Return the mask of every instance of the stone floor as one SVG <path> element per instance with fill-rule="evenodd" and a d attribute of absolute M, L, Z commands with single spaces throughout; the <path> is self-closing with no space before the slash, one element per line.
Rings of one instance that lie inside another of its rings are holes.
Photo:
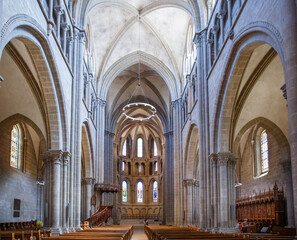
<path fill-rule="evenodd" d="M 144 230 L 134 230 L 134 232 L 132 236 L 132 240 L 148 240 L 147 236 L 145 235 Z"/>

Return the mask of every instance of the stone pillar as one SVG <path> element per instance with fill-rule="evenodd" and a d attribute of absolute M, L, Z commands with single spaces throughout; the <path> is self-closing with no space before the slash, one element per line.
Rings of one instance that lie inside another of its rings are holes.
<path fill-rule="evenodd" d="M 56 234 L 60 233 L 61 228 L 60 230 L 61 222 L 60 224 L 61 214 L 60 210 L 61 204 L 61 170 L 61 166 L 63 159 L 63 152 L 60 150 L 49 150 L 44 156 L 46 163 L 47 161 L 46 167 L 50 169 L 50 174 L 47 179 L 48 182 L 46 183 L 48 187 L 47 189 L 50 193 L 50 199 L 48 199 L 49 203 L 49 208 L 50 220 L 49 225 L 52 229 L 52 233 Z"/>
<path fill-rule="evenodd" d="M 55 0 L 49 0 L 48 13 L 48 20 L 49 18 L 48 25 L 48 37 L 51 34 L 54 27 L 53 14 L 53 1 Z"/>
<path fill-rule="evenodd" d="M 69 0 L 68 3 L 68 7 L 71 18 L 72 16 L 73 18 L 72 14 L 73 0 Z"/>
<path fill-rule="evenodd" d="M 183 183 L 185 189 L 184 194 L 184 203 L 185 209 L 184 207 L 185 214 L 185 218 L 184 225 L 186 226 L 193 225 L 194 215 L 194 210 L 196 206 L 194 206 L 194 186 L 196 183 L 196 179 L 185 179 L 184 178 Z"/>
<path fill-rule="evenodd" d="M 208 68 L 211 69 L 212 63 L 212 46 L 214 42 L 213 39 L 208 39 L 207 44 L 208 42 Z"/>
<path fill-rule="evenodd" d="M 218 227 L 218 205 L 219 207 L 218 198 L 218 185 L 217 187 L 218 181 L 218 166 L 217 162 L 218 159 L 217 154 L 211 154 L 209 157 L 212 167 L 212 200 L 211 208 L 212 210 L 212 217 L 211 215 L 213 225 L 211 226 L 215 229 L 219 228 Z"/>
<path fill-rule="evenodd" d="M 75 116 L 76 120 L 75 135 L 73 136 L 75 139 L 75 144 L 74 142 L 75 150 L 74 162 L 75 168 L 75 181 L 74 198 L 75 202 L 74 211 L 74 226 L 77 230 L 81 230 L 80 224 L 81 218 L 80 214 L 81 214 L 81 161 L 81 135 L 82 129 L 81 131 L 82 126 L 81 115 L 82 100 L 83 84 L 83 63 L 85 44 L 85 32 L 80 32 L 78 35 L 79 39 L 78 46 L 78 66 L 76 78 L 77 84 L 76 98 L 77 103 Z"/>
<path fill-rule="evenodd" d="M 71 114 L 71 137 L 72 135 L 70 146 L 71 152 L 73 156 L 71 162 L 70 162 L 69 181 L 69 210 L 70 214 L 69 219 L 69 226 L 73 231 L 74 227 L 74 218 L 75 192 L 74 194 L 75 186 L 75 160 L 76 158 L 74 157 L 77 146 L 75 143 L 76 138 L 75 135 L 77 122 L 76 121 L 76 107 L 78 103 L 77 94 L 77 87 L 78 83 L 77 78 L 78 63 L 77 59 L 79 59 L 79 54 L 77 53 L 78 45 L 78 37 L 79 31 L 76 27 L 73 30 L 73 54 L 74 52 L 73 59 L 73 69 L 72 67 L 73 75 L 72 87 Z"/>
<path fill-rule="evenodd" d="M 171 131 L 164 134 L 165 138 L 165 159 L 163 169 L 164 179 L 163 184 L 164 188 L 163 197 L 164 208 L 163 206 L 163 224 L 172 225 L 174 222 L 174 198 L 175 200 L 174 190 L 173 185 L 174 187 L 174 175 L 173 148 L 173 132 Z"/>
<path fill-rule="evenodd" d="M 85 192 L 85 205 L 83 210 L 84 214 L 84 218 L 86 219 L 90 217 L 91 215 L 91 206 L 92 190 L 94 182 L 94 178 L 87 177 L 83 179 L 82 182 L 84 186 Z"/>
<path fill-rule="evenodd" d="M 212 10 L 212 0 L 208 0 L 207 3 L 207 14 L 208 16 L 207 17 L 209 22 L 211 16 Z"/>
<path fill-rule="evenodd" d="M 61 15 L 63 14 L 63 10 L 61 6 L 56 6 L 55 9 L 55 11 L 57 15 L 56 33 L 57 40 L 59 43 L 60 45 L 60 35 L 61 19 Z"/>
<path fill-rule="evenodd" d="M 44 203 L 44 181 L 42 179 L 38 179 L 40 180 L 37 180 L 37 220 L 39 220 L 43 222 L 44 224 L 44 214 L 43 216 L 44 207 L 43 209 Z"/>
<path fill-rule="evenodd" d="M 106 101 L 103 100 L 99 98 L 97 100 L 98 103 L 97 108 L 97 157 L 98 161 L 95 161 L 95 176 L 96 182 L 101 183 L 105 182 L 104 181 L 104 157 L 105 151 L 104 147 L 105 129 L 105 111 Z"/>
<path fill-rule="evenodd" d="M 63 23 L 61 26 L 63 31 L 63 40 L 62 47 L 64 55 L 66 56 L 66 45 L 67 41 L 66 37 L 67 39 L 66 35 L 67 37 L 67 32 L 69 29 L 69 25 L 67 23 Z"/>
<path fill-rule="evenodd" d="M 68 177 L 68 164 L 71 157 L 71 154 L 68 152 L 64 152 L 63 155 L 63 194 L 62 213 L 62 222 L 63 232 L 68 232 L 68 226 L 69 222 L 67 221 L 69 218 L 69 216 L 67 216 L 67 210 L 69 199 L 68 200 L 69 195 L 68 186 L 69 186 Z"/>
<path fill-rule="evenodd" d="M 287 95 L 288 113 L 290 141 L 291 159 L 292 175 L 294 198 L 295 228 L 297 225 L 297 171 L 295 171 L 297 168 L 297 83 L 297 44 L 296 39 L 297 39 L 296 6 L 296 1 L 292 0 L 288 0 L 282 10 L 286 15 L 283 21 L 283 26 L 285 26 L 282 30 L 283 41 L 284 51 L 284 70 L 285 82 L 287 90 Z"/>
<path fill-rule="evenodd" d="M 218 14 L 220 21 L 220 31 L 221 29 L 220 34 L 220 36 L 219 36 L 221 40 L 221 45 L 223 45 L 224 41 L 224 17 L 226 13 L 226 11 L 222 9 L 219 11 L 219 16 Z"/>
<path fill-rule="evenodd" d="M 219 28 L 217 28 L 219 27 L 215 25 L 211 30 L 214 36 L 214 60 L 217 56 L 218 52 L 218 44 L 217 33 Z"/>
<path fill-rule="evenodd" d="M 294 227 L 295 222 L 294 213 L 294 202 L 293 193 L 292 178 L 292 174 L 291 161 L 289 160 L 281 163 L 285 173 L 285 194 L 287 202 L 286 201 L 287 219 L 288 219 L 287 226 L 290 227 Z"/>
<path fill-rule="evenodd" d="M 172 102 L 172 108 L 173 114 L 172 114 L 174 134 L 173 136 L 174 138 L 174 197 L 174 224 L 178 226 L 183 224 L 182 223 L 183 216 L 182 211 L 183 208 L 182 203 L 182 177 L 183 169 L 181 151 L 181 117 L 181 112 L 182 114 L 181 107 L 182 103 L 181 99 L 178 99 Z"/>
<path fill-rule="evenodd" d="M 72 60 L 73 44 L 73 37 L 71 36 L 67 39 L 68 43 L 68 61 L 69 65 L 73 72 Z"/>
<path fill-rule="evenodd" d="M 228 17 L 229 27 L 229 31 L 231 31 L 232 25 L 232 20 L 233 22 L 232 17 L 232 0 L 227 0 L 228 8 Z"/>
<path fill-rule="evenodd" d="M 228 152 L 218 152 L 219 170 L 219 227 L 219 231 L 224 232 L 235 232 L 235 174 L 235 167 L 236 159 L 232 153 Z"/>

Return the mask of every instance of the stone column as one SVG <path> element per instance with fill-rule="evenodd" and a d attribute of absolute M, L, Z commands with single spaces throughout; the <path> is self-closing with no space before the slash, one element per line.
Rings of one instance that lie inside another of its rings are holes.
<path fill-rule="evenodd" d="M 189 226 L 193 225 L 193 219 L 195 206 L 194 205 L 194 186 L 196 182 L 196 179 L 184 179 L 183 182 L 183 186 L 184 184 L 185 191 L 184 195 L 185 199 L 184 203 L 185 207 L 184 212 L 185 210 L 185 220 L 184 225 L 186 226 L 191 225 Z"/>
<path fill-rule="evenodd" d="M 229 27 L 229 31 L 231 31 L 232 25 L 232 7 L 231 3 L 232 5 L 232 0 L 227 0 L 228 8 L 228 17 Z"/>
<path fill-rule="evenodd" d="M 285 173 L 285 191 L 286 197 L 287 203 L 286 201 L 287 215 L 288 220 L 287 225 L 289 227 L 294 227 L 295 222 L 294 213 L 294 202 L 293 193 L 292 178 L 292 174 L 291 161 L 289 160 L 281 163 Z"/>
<path fill-rule="evenodd" d="M 43 214 L 44 208 L 43 209 L 44 203 L 44 181 L 42 179 L 38 179 L 37 182 L 37 220 L 39 220 L 43 222 L 44 224 L 44 218 Z"/>
<path fill-rule="evenodd" d="M 171 131 L 164 134 L 165 138 L 165 159 L 163 169 L 163 173 L 164 179 L 163 184 L 164 188 L 163 201 L 164 205 L 163 210 L 163 224 L 173 225 L 174 221 L 174 190 L 173 185 L 174 187 L 174 175 L 173 148 L 173 132 Z"/>
<path fill-rule="evenodd" d="M 220 34 L 220 36 L 219 36 L 221 40 L 221 44 L 223 45 L 224 41 L 224 17 L 226 13 L 226 11 L 222 9 L 219 11 L 219 16 L 218 14 L 220 21 L 220 31 L 221 29 Z"/>
<path fill-rule="evenodd" d="M 76 117 L 76 107 L 78 103 L 77 94 L 77 87 L 78 83 L 77 78 L 78 63 L 77 59 L 79 59 L 79 55 L 77 50 L 78 48 L 78 37 L 79 31 L 76 27 L 73 30 L 73 68 L 72 67 L 73 74 L 72 89 L 71 112 L 71 137 L 72 135 L 70 146 L 71 152 L 73 156 L 69 167 L 69 209 L 70 214 L 69 219 L 69 227 L 70 227 L 72 231 L 74 227 L 74 210 L 75 192 L 74 194 L 75 186 L 75 157 L 74 157 L 77 146 L 75 143 L 76 137 L 75 139 L 76 124 L 77 126 Z"/>
<path fill-rule="evenodd" d="M 61 19 L 61 15 L 63 14 L 63 10 L 61 6 L 56 6 L 55 9 L 55 11 L 57 15 L 57 19 L 56 32 L 56 36 L 59 43 L 60 45 L 60 35 Z"/>
<path fill-rule="evenodd" d="M 217 33 L 219 28 L 217 28 L 219 27 L 215 25 L 211 30 L 214 36 L 214 60 L 217 56 L 218 52 L 218 44 Z"/>
<path fill-rule="evenodd" d="M 54 27 L 53 14 L 53 1 L 55 0 L 49 0 L 48 13 L 48 20 L 49 18 L 48 25 L 48 37 L 52 32 Z"/>
<path fill-rule="evenodd" d="M 219 219 L 219 231 L 224 232 L 235 232 L 235 216 L 234 218 L 235 210 L 235 171 L 235 167 L 236 159 L 232 153 L 228 152 L 218 152 L 219 170 L 219 214 L 220 212 Z"/>
<path fill-rule="evenodd" d="M 284 51 L 284 70 L 285 82 L 287 90 L 288 115 L 289 125 L 291 159 L 292 175 L 294 198 L 295 228 L 297 225 L 297 165 L 297 83 L 297 44 L 296 39 L 297 39 L 296 6 L 296 1 L 292 0 L 288 0 L 282 10 L 286 15 L 282 23 L 284 27 L 282 31 Z"/>
<path fill-rule="evenodd" d="M 214 42 L 213 39 L 208 39 L 207 44 L 208 42 L 208 67 L 210 71 L 212 64 L 212 46 Z"/>
<path fill-rule="evenodd" d="M 61 204 L 61 181 L 60 183 L 61 177 L 61 164 L 63 160 L 63 152 L 60 150 L 49 150 L 44 156 L 45 160 L 46 158 L 47 163 L 46 167 L 51 169 L 47 184 L 48 186 L 47 190 L 50 191 L 50 199 L 47 199 L 50 201 L 49 206 L 49 210 L 50 216 L 51 216 L 49 225 L 52 229 L 52 232 L 56 234 L 60 233 L 60 224 L 61 214 L 60 210 Z"/>
<path fill-rule="evenodd" d="M 99 98 L 97 100 L 98 103 L 97 108 L 97 157 L 98 161 L 95 161 L 95 176 L 96 182 L 101 183 L 105 182 L 104 181 L 104 157 L 105 151 L 104 147 L 105 129 L 105 111 L 106 101 L 103 100 Z"/>
<path fill-rule="evenodd" d="M 85 205 L 83 210 L 85 219 L 90 217 L 91 215 L 91 203 L 92 193 L 92 189 L 94 182 L 94 178 L 87 177 L 82 180 L 85 190 Z"/>
<path fill-rule="evenodd" d="M 69 36 L 67 40 L 68 44 L 68 61 L 69 65 L 73 72 L 72 60 L 73 44 L 73 38 L 71 35 L 70 38 Z"/>
<path fill-rule="evenodd" d="M 173 114 L 172 114 L 174 134 L 173 136 L 174 138 L 174 197 L 174 224 L 177 225 L 181 225 L 182 223 L 182 208 L 183 210 L 182 201 L 182 179 L 183 167 L 182 163 L 181 142 L 181 107 L 182 103 L 181 99 L 178 99 L 172 102 L 172 108 Z"/>
<path fill-rule="evenodd" d="M 212 10 L 212 0 L 208 0 L 207 3 L 207 16 L 208 14 L 207 18 L 208 16 L 208 21 L 209 21 L 211 16 Z"/>
<path fill-rule="evenodd" d="M 86 37 L 85 36 L 85 32 L 80 32 L 78 35 L 79 39 L 78 46 L 78 66 L 76 78 L 77 83 L 76 100 L 77 102 L 75 115 L 76 119 L 75 135 L 73 136 L 75 139 L 75 154 L 74 159 L 75 169 L 75 185 L 74 198 L 75 202 L 74 211 L 74 226 L 77 230 L 81 229 L 80 225 L 81 203 L 81 150 L 81 129 L 82 125 L 81 116 L 82 96 L 83 88 L 83 63 L 85 44 Z"/>
<path fill-rule="evenodd" d="M 67 32 L 69 29 L 69 25 L 66 23 L 65 23 L 61 24 L 61 25 L 63 32 L 63 41 L 62 46 L 63 52 L 66 58 L 66 46 L 67 40 L 66 38 Z"/>
<path fill-rule="evenodd" d="M 216 229 L 218 228 L 218 205 L 219 207 L 218 198 L 218 185 L 217 187 L 218 181 L 218 166 L 217 162 L 218 158 L 217 154 L 211 154 L 209 157 L 212 167 L 212 178 L 213 176 L 212 183 L 212 208 L 212 220 L 213 224 L 212 227 Z"/>
<path fill-rule="evenodd" d="M 67 221 L 69 218 L 69 216 L 67 216 L 67 210 L 69 199 L 68 200 L 69 195 L 68 186 L 69 186 L 68 179 L 68 164 L 71 157 L 71 154 L 68 152 L 64 152 L 63 155 L 63 195 L 62 214 L 62 222 L 63 232 L 68 232 L 68 226 L 69 222 Z"/>

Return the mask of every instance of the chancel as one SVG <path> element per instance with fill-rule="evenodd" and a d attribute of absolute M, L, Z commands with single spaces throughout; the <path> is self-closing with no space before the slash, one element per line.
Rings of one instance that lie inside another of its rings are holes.
<path fill-rule="evenodd" d="M 60 239 L 184 239 L 216 238 L 255 239 L 261 237 L 272 239 L 292 239 L 296 236 L 297 212 L 297 0 L 17 0 L 0 0 L 0 238 L 15 239 L 39 238 Z"/>

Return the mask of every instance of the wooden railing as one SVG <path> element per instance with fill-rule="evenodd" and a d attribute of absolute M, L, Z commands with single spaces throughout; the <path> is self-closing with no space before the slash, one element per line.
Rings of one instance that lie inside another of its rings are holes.
<path fill-rule="evenodd" d="M 100 226 L 105 222 L 106 222 L 108 218 L 112 215 L 112 210 L 113 206 L 101 206 L 91 217 L 85 220 L 89 222 L 89 227 L 95 227 Z"/>
<path fill-rule="evenodd" d="M 284 226 L 285 222 L 284 215 L 284 194 L 282 190 L 279 190 L 277 185 L 275 184 L 273 190 L 264 191 L 257 194 L 255 196 L 238 199 L 236 202 L 236 217 L 238 221 L 242 221 L 246 219 L 250 222 L 266 222 L 271 224 L 280 226 Z"/>

